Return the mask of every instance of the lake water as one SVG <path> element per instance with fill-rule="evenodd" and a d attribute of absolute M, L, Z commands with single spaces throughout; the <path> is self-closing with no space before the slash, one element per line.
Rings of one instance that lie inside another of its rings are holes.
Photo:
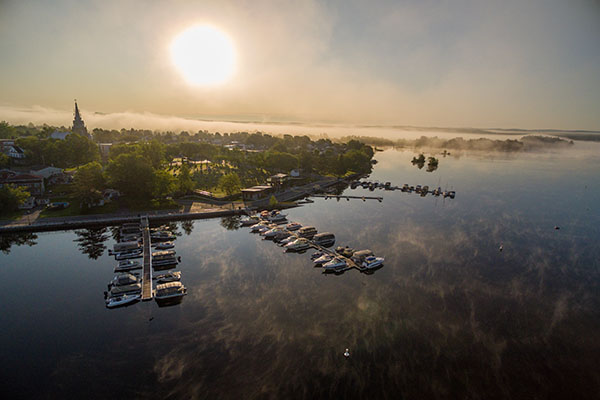
<path fill-rule="evenodd" d="M 314 203 L 286 211 L 291 220 L 336 233 L 337 244 L 369 249 L 386 258 L 385 266 L 370 275 L 351 270 L 339 275 L 322 274 L 307 254 L 285 254 L 281 248 L 224 219 L 177 223 L 176 251 L 183 258 L 179 268 L 189 292 L 181 304 L 161 309 L 152 301 L 108 311 L 102 298 L 116 261 L 98 244 L 104 234 L 104 247 L 113 248 L 112 231 L 39 233 L 27 244 L 11 246 L 0 258 L 0 349 L 3 398 L 309 398 L 409 398 L 595 398 L 600 392 L 600 246 L 600 146 L 577 143 L 572 149 L 554 153 L 518 154 L 461 154 L 440 158 L 439 168 L 431 174 L 410 164 L 414 152 L 389 150 L 375 154 L 378 162 L 370 179 L 457 190 L 455 200 L 392 191 L 344 190 L 346 194 L 384 196 L 383 202 L 315 199 Z M 347 347 L 351 357 L 342 355 Z"/>

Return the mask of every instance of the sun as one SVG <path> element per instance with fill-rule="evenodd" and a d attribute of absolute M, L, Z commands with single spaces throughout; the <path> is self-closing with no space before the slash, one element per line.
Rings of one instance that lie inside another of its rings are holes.
<path fill-rule="evenodd" d="M 232 41 L 224 32 L 210 25 L 197 25 L 188 28 L 174 38 L 170 46 L 170 53 L 172 62 L 188 83 L 197 86 L 211 86 L 225 83 L 231 78 L 235 71 L 235 51 Z"/>

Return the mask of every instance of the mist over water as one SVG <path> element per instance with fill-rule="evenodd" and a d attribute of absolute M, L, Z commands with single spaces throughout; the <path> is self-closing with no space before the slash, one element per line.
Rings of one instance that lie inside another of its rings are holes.
<path fill-rule="evenodd" d="M 346 194 L 384 196 L 383 202 L 315 199 L 315 203 L 286 211 L 289 219 L 335 233 L 336 244 L 369 249 L 386 258 L 385 266 L 369 276 L 352 270 L 340 275 L 325 275 L 311 264 L 309 254 L 284 254 L 281 248 L 220 219 L 180 223 L 176 251 L 182 258 L 182 280 L 190 293 L 179 306 L 159 309 L 153 301 L 115 310 L 105 310 L 102 297 L 115 262 L 100 246 L 112 247 L 112 237 L 92 248 L 93 238 L 110 237 L 110 231 L 38 233 L 33 246 L 15 245 L 0 257 L 0 290 L 5 311 L 0 314 L 0 355 L 4 361 L 0 374 L 6 378 L 5 393 L 27 397 L 243 398 L 593 398 L 600 389 L 597 359 L 600 349 L 600 305 L 599 288 L 600 190 L 596 183 L 600 168 L 600 149 L 596 144 L 576 145 L 556 152 L 515 153 L 457 152 L 439 159 L 439 168 L 433 172 L 415 168 L 410 161 L 416 152 L 388 150 L 376 154 L 377 163 L 370 179 L 456 190 L 455 200 L 399 192 L 344 189 Z M 344 348 L 350 348 L 350 358 L 343 357 Z"/>

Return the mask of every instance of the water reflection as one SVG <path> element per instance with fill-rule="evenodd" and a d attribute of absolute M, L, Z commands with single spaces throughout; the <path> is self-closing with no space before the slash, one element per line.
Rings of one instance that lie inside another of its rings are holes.
<path fill-rule="evenodd" d="M 181 227 L 185 234 L 189 236 L 193 231 L 193 228 L 194 224 L 192 220 L 181 221 Z"/>
<path fill-rule="evenodd" d="M 102 256 L 106 247 L 104 243 L 109 239 L 108 228 L 105 227 L 101 228 L 93 228 L 74 231 L 78 238 L 74 240 L 78 245 L 78 247 L 82 253 L 87 255 L 91 259 L 97 259 Z"/>
<path fill-rule="evenodd" d="M 0 235 L 0 251 L 5 254 L 10 254 L 11 247 L 14 245 L 18 246 L 25 245 L 29 246 L 33 246 L 37 244 L 36 239 L 39 237 L 34 233 L 20 233 L 16 234 L 4 234 Z"/>
<path fill-rule="evenodd" d="M 241 217 L 236 215 L 237 216 L 230 216 L 222 217 L 220 222 L 221 226 L 228 230 L 238 230 L 241 226 Z"/>

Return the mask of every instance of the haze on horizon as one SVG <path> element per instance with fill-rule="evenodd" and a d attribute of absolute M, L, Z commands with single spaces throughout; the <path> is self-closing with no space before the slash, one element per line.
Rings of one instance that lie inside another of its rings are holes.
<path fill-rule="evenodd" d="M 179 118 L 243 119 L 261 121 L 337 122 L 347 124 L 367 124 L 499 128 L 600 130 L 600 2 L 592 0 L 556 1 L 387 1 L 368 4 L 357 1 L 311 1 L 274 3 L 267 1 L 148 2 L 144 1 L 110 2 L 61 0 L 50 2 L 0 1 L 0 118 L 10 122 L 16 109 L 40 114 L 72 110 L 72 99 L 77 98 L 88 113 L 170 115 Z M 227 35 L 236 50 L 235 73 L 221 85 L 194 86 L 184 80 L 169 58 L 169 46 L 179 33 L 199 23 L 214 26 Z"/>

